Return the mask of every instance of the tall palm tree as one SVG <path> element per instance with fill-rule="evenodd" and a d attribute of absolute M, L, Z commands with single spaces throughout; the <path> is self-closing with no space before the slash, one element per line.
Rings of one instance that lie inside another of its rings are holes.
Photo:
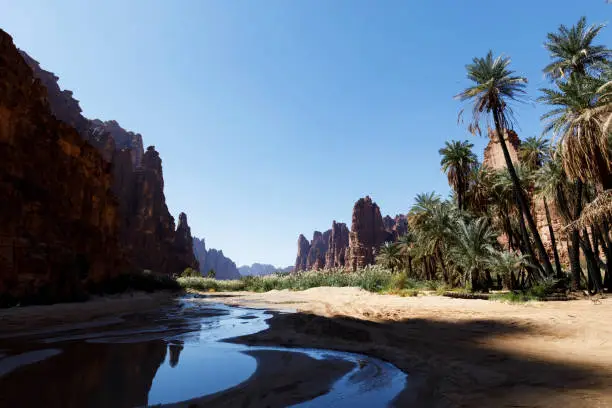
<path fill-rule="evenodd" d="M 542 135 L 538 137 L 529 137 L 521 145 L 519 149 L 519 154 L 521 161 L 526 167 L 532 171 L 536 171 L 543 166 L 545 162 L 549 160 L 550 146 L 548 140 Z M 540 195 L 543 203 L 548 226 L 549 236 L 550 236 L 557 277 L 562 278 L 562 270 L 557 246 L 556 242 L 556 238 L 552 224 L 550 212 L 546 195 Z"/>
<path fill-rule="evenodd" d="M 584 182 L 594 181 L 601 189 L 612 189 L 612 158 L 610 154 L 608 142 L 608 133 L 604 131 L 606 117 L 612 110 L 611 100 L 598 94 L 602 81 L 593 78 L 583 77 L 564 82 L 558 83 L 558 90 L 550 89 L 542 89 L 543 95 L 537 100 L 553 107 L 551 111 L 547 112 L 541 117 L 545 124 L 544 133 L 552 132 L 558 139 L 561 146 L 561 156 L 565 170 L 570 178 L 579 179 Z"/>
<path fill-rule="evenodd" d="M 549 33 L 544 46 L 550 53 L 552 62 L 544 68 L 545 75 L 552 80 L 569 79 L 573 74 L 598 76 L 603 68 L 612 56 L 612 51 L 601 45 L 594 45 L 595 38 L 606 25 L 600 24 L 587 25 L 586 18 L 582 17 L 577 24 L 569 28 L 564 25 L 560 26 L 557 33 Z"/>
<path fill-rule="evenodd" d="M 511 127 L 512 109 L 508 106 L 509 102 L 519 100 L 526 94 L 525 87 L 528 79 L 516 75 L 509 69 L 510 59 L 506 57 L 493 58 L 493 54 L 490 50 L 484 58 L 474 58 L 472 64 L 467 65 L 467 76 L 474 84 L 457 95 L 460 101 L 473 101 L 472 120 L 467 128 L 473 133 L 481 133 L 480 126 L 482 112 L 492 114 L 496 132 L 516 193 L 517 203 L 531 231 L 546 274 L 550 276 L 554 274 L 553 268 L 540 236 L 528 204 L 525 193 L 522 189 L 504 138 L 504 132 Z"/>
<path fill-rule="evenodd" d="M 412 260 L 414 256 L 413 251 L 414 253 L 413 247 L 416 241 L 416 236 L 413 232 L 409 230 L 404 235 L 400 236 L 397 242 L 398 247 L 400 254 L 405 261 L 409 276 L 413 276 Z"/>
<path fill-rule="evenodd" d="M 395 243 L 385 242 L 379 249 L 376 258 L 377 263 L 381 264 L 383 267 L 391 269 L 393 273 L 397 267 L 401 265 L 401 256 L 399 248 Z"/>
<path fill-rule="evenodd" d="M 439 150 L 439 154 L 442 156 L 440 164 L 443 172 L 447 174 L 449 183 L 457 195 L 457 203 L 460 210 L 465 210 L 465 194 L 468 187 L 469 174 L 473 168 L 477 163 L 477 157 L 472 151 L 473 145 L 467 141 L 453 141 L 449 142 L 445 142 L 445 147 Z"/>
<path fill-rule="evenodd" d="M 472 221 L 464 219 L 460 219 L 457 224 L 455 240 L 455 244 L 451 248 L 451 252 L 454 258 L 463 268 L 465 274 L 462 281 L 467 285 L 468 277 L 471 284 L 472 291 L 480 288 L 480 274 L 488 265 L 491 255 L 494 251 L 494 247 L 497 237 L 497 233 L 491 228 L 487 219 L 483 217 Z"/>

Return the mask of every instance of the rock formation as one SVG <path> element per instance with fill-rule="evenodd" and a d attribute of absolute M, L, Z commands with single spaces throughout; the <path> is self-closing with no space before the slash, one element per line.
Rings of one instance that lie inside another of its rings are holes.
<path fill-rule="evenodd" d="M 294 270 L 295 272 L 307 270 L 307 259 L 310 249 L 310 242 L 306 239 L 304 235 L 300 234 L 298 240 L 298 250 Z"/>
<path fill-rule="evenodd" d="M 78 101 L 73 98 L 71 91 L 62 91 L 57 83 L 58 77 L 40 67 L 39 63 L 22 51 L 21 54 L 48 91 L 48 100 L 51 111 L 56 118 L 78 130 L 82 138 L 98 149 L 104 158 L 113 165 L 112 189 L 119 201 L 120 235 L 121 246 L 130 262 L 135 268 L 170 274 L 178 274 L 187 266 L 194 266 L 193 249 L 182 246 L 189 246 L 189 240 L 175 235 L 183 235 L 184 231 L 175 231 L 174 218 L 170 215 L 165 201 L 162 162 L 158 152 L 151 145 L 144 153 L 142 135 L 124 130 L 116 121 L 89 120 L 82 116 Z"/>
<path fill-rule="evenodd" d="M 193 240 L 190 227 L 188 225 L 186 213 L 181 212 L 179 215 L 179 220 L 174 239 L 174 252 L 177 264 L 170 269 L 174 270 L 181 271 L 188 267 L 199 270 L 199 263 L 195 256 L 193 249 Z"/>
<path fill-rule="evenodd" d="M 506 162 L 504 157 L 502 148 L 500 144 L 495 130 L 489 130 L 489 142 L 484 151 L 483 166 L 493 169 L 506 169 Z M 506 142 L 511 159 L 514 163 L 518 163 L 518 150 L 520 146 L 520 140 L 517 134 L 512 130 L 507 130 L 504 139 Z"/>
<path fill-rule="evenodd" d="M 210 249 L 206 250 L 205 239 L 193 238 L 193 252 L 199 263 L 199 270 L 202 275 L 206 276 L 211 269 L 215 271 L 215 278 L 224 280 L 229 279 L 239 279 L 241 276 L 235 263 L 229 258 L 224 255 L 222 250 Z"/>
<path fill-rule="evenodd" d="M 375 253 L 376 249 L 388 239 L 388 234 L 384 227 L 383 220 L 378 205 L 372 201 L 370 197 L 367 196 L 358 200 L 355 204 L 353 210 L 351 230 L 349 236 L 349 256 L 348 265 L 350 269 L 355 270 L 374 263 Z"/>
<path fill-rule="evenodd" d="M 407 233 L 408 229 L 408 223 L 407 216 L 403 214 L 399 214 L 393 218 L 387 215 L 383 219 L 383 223 L 384 227 L 387 232 L 387 241 L 393 242 L 398 241 L 399 237 Z"/>
<path fill-rule="evenodd" d="M 118 243 L 119 223 L 117 202 L 111 191 L 112 181 L 111 167 L 91 145 L 84 141 L 73 127 L 57 119 L 52 113 L 46 88 L 34 76 L 32 70 L 14 45 L 10 36 L 0 29 L 0 164 L 0 297 L 5 297 L 0 303 L 10 303 L 16 299 L 48 302 L 73 299 L 83 293 L 86 287 L 97 285 L 119 274 L 123 269 Z"/>
<path fill-rule="evenodd" d="M 241 276 L 260 276 L 267 275 L 275 273 L 284 273 L 291 272 L 294 268 L 293 266 L 289 266 L 284 268 L 278 268 L 270 264 L 265 264 L 255 263 L 250 266 L 246 265 L 238 267 L 238 270 Z"/>
<path fill-rule="evenodd" d="M 346 254 L 349 244 L 349 231 L 345 223 L 338 223 L 334 220 L 332 224 L 331 233 L 329 238 L 328 249 L 325 259 L 325 268 L 327 269 L 344 267 L 346 263 Z"/>
<path fill-rule="evenodd" d="M 310 248 L 306 260 L 306 269 L 315 269 L 313 270 L 323 269 L 325 266 L 326 255 L 328 248 L 329 242 L 329 238 L 331 234 L 331 230 L 328 230 L 323 233 L 316 231 L 314 232 L 313 237 L 310 243 Z"/>
<path fill-rule="evenodd" d="M 567 243 L 567 233 L 564 229 L 563 222 L 554 203 L 548 203 L 551 216 L 551 221 L 556 240 L 558 253 L 562 264 L 569 265 L 569 257 Z M 532 211 L 540 236 L 552 262 L 553 252 L 552 243 L 548 226 L 543 200 L 541 199 L 532 197 Z M 501 170 L 507 168 L 503 152 L 495 131 L 491 130 L 489 134 L 490 141 L 485 149 L 484 154 L 483 166 L 493 170 Z M 519 150 L 521 142 L 517 135 L 514 131 L 508 130 L 505 136 L 506 144 L 513 163 L 519 163 Z M 500 241 L 503 245 L 507 244 L 507 237 L 500 237 Z"/>

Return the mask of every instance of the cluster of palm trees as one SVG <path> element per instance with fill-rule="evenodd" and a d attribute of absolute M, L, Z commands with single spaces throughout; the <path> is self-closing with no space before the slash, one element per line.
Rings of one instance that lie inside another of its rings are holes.
<path fill-rule="evenodd" d="M 388 243 L 379 249 L 377 261 L 394 270 L 404 270 L 415 278 L 444 280 L 449 284 L 485 289 L 494 285 L 493 275 L 506 287 L 513 289 L 527 286 L 548 279 L 567 280 L 575 290 L 586 286 L 592 291 L 612 290 L 612 243 L 610 237 L 610 222 L 612 218 L 612 140 L 610 129 L 612 118 L 612 51 L 595 43 L 603 25 L 588 25 L 583 17 L 573 27 L 560 26 L 557 32 L 548 34 L 545 48 L 550 52 L 551 62 L 543 71 L 551 86 L 542 90 L 538 102 L 551 108 L 542 117 L 544 127 L 543 136 L 528 138 L 519 145 L 517 162 L 513 162 L 506 140 L 514 125 L 514 117 L 510 104 L 525 100 L 527 79 L 515 74 L 510 68 L 510 59 L 490 52 L 483 58 L 475 58 L 467 67 L 467 77 L 473 84 L 457 95 L 458 99 L 471 105 L 472 114 L 467 127 L 472 134 L 480 134 L 486 125 L 489 137 L 496 138 L 503 152 L 506 168 L 496 170 L 480 164 L 468 141 L 450 141 L 440 150 L 442 171 L 446 173 L 453 192 L 452 198 L 446 201 L 433 193 L 418 195 L 409 214 L 409 232 L 394 243 Z M 548 241 L 543 242 L 534 216 L 536 205 L 543 207 L 548 225 Z M 552 212 L 563 221 L 561 230 L 553 228 Z M 569 260 L 569 266 L 562 263 L 561 258 Z M 552 134 L 552 143 L 544 136 Z M 567 256 L 560 257 L 561 247 Z"/>

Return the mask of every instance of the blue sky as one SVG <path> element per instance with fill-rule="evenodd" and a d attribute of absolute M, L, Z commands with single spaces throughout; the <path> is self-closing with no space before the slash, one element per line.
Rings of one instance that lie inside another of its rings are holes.
<path fill-rule="evenodd" d="M 571 25 L 584 14 L 590 22 L 609 22 L 612 8 L 601 0 L 521 0 L 505 3 L 477 0 L 404 1 L 342 0 L 269 0 L 247 1 L 221 0 L 121 0 L 103 1 L 69 0 L 0 0 L 0 27 L 12 35 L 16 44 L 61 78 L 59 85 L 74 92 L 87 118 L 115 119 L 125 128 L 142 134 L 146 145 L 155 145 L 163 160 L 167 202 L 173 215 L 186 211 L 194 235 L 206 238 L 207 246 L 219 248 L 239 264 L 262 262 L 285 266 L 294 262 L 298 234 L 328 229 L 333 219 L 350 224 L 352 204 L 367 193 L 380 205 L 383 214 L 407 212 L 416 193 L 434 190 L 447 195 L 446 177 L 440 172 L 438 149 L 449 139 L 471 139 L 479 156 L 487 140 L 471 136 L 456 122 L 460 104 L 452 97 L 466 85 L 465 66 L 475 56 L 483 56 L 489 49 L 511 56 L 514 69 L 530 79 L 529 96 L 535 100 L 538 88 L 546 85 L 541 70 L 549 58 L 542 45 L 546 35 L 562 23 Z M 539 135 L 541 108 L 532 103 L 516 107 L 520 137 Z M 612 27 L 600 36 L 603 43 L 612 45 Z"/>

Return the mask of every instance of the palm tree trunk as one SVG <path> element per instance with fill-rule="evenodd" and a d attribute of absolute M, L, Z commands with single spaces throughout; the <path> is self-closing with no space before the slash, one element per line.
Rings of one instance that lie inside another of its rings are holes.
<path fill-rule="evenodd" d="M 550 213 L 546 198 L 543 198 L 543 200 L 545 211 L 549 232 L 551 238 L 551 242 L 555 264 L 556 269 L 558 278 L 562 278 L 563 275 L 559 257 L 555 236 L 552 224 L 551 219 Z"/>
<path fill-rule="evenodd" d="M 437 252 L 441 267 L 443 272 L 443 276 L 444 282 L 448 284 L 449 283 L 449 279 L 448 272 L 445 265 L 443 258 L 443 255 L 439 247 L 437 248 Z"/>
<path fill-rule="evenodd" d="M 538 275 L 538 277 L 542 277 L 543 272 L 540 265 L 535 262 L 536 258 L 537 259 L 530 242 L 525 223 L 523 215 L 519 212 L 519 223 L 521 231 L 522 239 L 522 245 L 521 250 L 524 254 L 526 251 L 532 261 L 528 267 L 531 271 L 530 276 Z"/>
<path fill-rule="evenodd" d="M 412 259 L 412 257 L 411 256 L 408 256 L 408 268 L 409 274 L 412 278 L 413 274 Z"/>
<path fill-rule="evenodd" d="M 580 240 L 579 233 L 577 229 L 573 229 L 571 233 L 571 244 L 568 248 L 568 252 L 570 260 L 571 267 L 572 281 L 572 288 L 575 290 L 580 290 L 582 286 L 581 283 L 582 271 L 580 263 L 580 246 L 579 242 Z"/>
<path fill-rule="evenodd" d="M 502 148 L 507 167 L 514 185 L 519 203 L 519 208 L 526 218 L 530 230 L 534 238 L 534 240 L 544 266 L 545 273 L 549 276 L 555 275 L 551 263 L 545 249 L 533 218 L 525 196 L 520 184 L 520 181 L 515 170 L 507 147 L 505 141 L 500 122 L 500 113 L 498 108 L 494 106 L 493 113 L 494 121 L 498 138 Z"/>
<path fill-rule="evenodd" d="M 585 255 L 587 261 L 588 279 L 588 288 L 591 292 L 593 288 L 596 289 L 594 293 L 598 293 L 602 291 L 601 284 L 601 276 L 597 262 L 592 248 L 587 229 L 584 228 L 580 241 L 580 245 Z"/>

